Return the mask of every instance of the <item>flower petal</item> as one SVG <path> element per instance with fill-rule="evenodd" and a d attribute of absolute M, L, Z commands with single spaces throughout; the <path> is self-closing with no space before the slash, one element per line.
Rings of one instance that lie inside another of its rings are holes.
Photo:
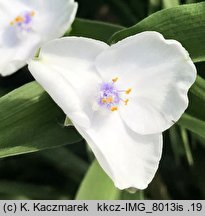
<path fill-rule="evenodd" d="M 23 0 L 23 3 L 29 7 L 36 11 L 34 27 L 34 30 L 39 33 L 42 37 L 44 42 L 45 41 L 46 41 L 54 39 L 63 36 L 64 33 L 69 29 L 75 18 L 78 6 L 77 2 L 74 2 L 74 0 L 63 0 L 59 1 L 53 0 L 34 0 L 36 1 L 30 0 Z"/>
<path fill-rule="evenodd" d="M 0 73 L 2 76 L 6 76 L 10 75 L 26 65 L 26 63 L 27 59 L 32 58 L 35 54 L 36 51 L 40 44 L 40 37 L 34 33 L 29 36 L 22 41 L 18 43 L 15 42 L 16 38 L 12 37 L 12 32 L 9 33 L 11 34 L 8 33 L 4 36 L 7 37 L 7 40 L 4 40 L 4 44 L 5 45 L 1 46 L 0 57 Z M 17 44 L 13 47 L 12 43 L 16 43 Z"/>
<path fill-rule="evenodd" d="M 120 108 L 121 115 L 127 125 L 133 130 L 141 134 L 152 134 L 159 133 L 167 129 L 178 120 L 188 106 L 188 101 L 187 94 L 188 90 L 195 80 L 196 76 L 196 70 L 186 50 L 181 45 L 179 42 L 172 40 L 165 40 L 162 35 L 156 32 L 144 32 L 124 39 L 99 55 L 96 61 L 96 66 L 103 79 L 110 80 L 114 77 L 119 77 L 119 85 L 123 88 L 133 88 L 129 98 L 129 104 L 125 107 Z"/>
<path fill-rule="evenodd" d="M 50 95 L 54 100 L 72 120 L 83 127 L 88 127 L 93 113 L 92 107 L 95 100 L 95 94 L 98 84 L 101 80 L 94 66 L 94 60 L 98 54 L 108 47 L 105 43 L 91 39 L 72 37 L 53 40 L 42 47 L 38 60 L 32 60 L 29 64 L 29 69 L 34 77 Z"/>
<path fill-rule="evenodd" d="M 53 0 L 43 0 L 45 1 L 37 0 L 24 0 L 20 1 L 12 0 L 8 2 L 3 0 L 0 4 L 0 12 L 1 18 L 0 23 L 1 27 L 0 32 L 0 74 L 4 76 L 12 74 L 25 65 L 28 60 L 34 56 L 40 46 L 45 42 L 62 36 L 70 26 L 74 19 L 77 9 L 77 3 L 74 2 L 74 0 L 63 0 L 59 1 Z M 12 25 L 11 24 L 17 17 L 29 12 L 34 12 L 34 17 L 32 17 L 32 21 L 28 29 L 24 30 L 21 26 L 20 28 L 17 23 Z"/>
<path fill-rule="evenodd" d="M 115 183 L 115 186 L 121 189 L 133 188 L 144 189 L 146 188 L 153 178 L 157 170 L 162 151 L 162 134 L 151 135 L 147 135 L 143 136 L 136 133 L 129 129 L 122 121 L 119 116 L 117 112 L 115 113 L 110 113 L 110 115 L 106 117 L 102 115 L 96 114 L 89 129 L 84 129 L 75 124 L 74 125 L 84 138 L 85 138 L 92 149 L 100 164 L 105 171 Z"/>

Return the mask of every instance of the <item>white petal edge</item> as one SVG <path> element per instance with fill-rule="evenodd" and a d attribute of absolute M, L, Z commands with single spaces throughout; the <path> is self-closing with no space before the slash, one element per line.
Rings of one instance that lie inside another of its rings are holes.
<path fill-rule="evenodd" d="M 16 10 L 15 15 L 16 16 L 26 8 L 35 11 L 36 14 L 34 18 L 34 31 L 40 35 L 41 35 L 42 39 L 43 42 L 47 41 L 63 36 L 68 29 L 69 31 L 69 29 L 75 18 L 77 11 L 78 7 L 78 3 L 73 0 L 62 0 L 58 1 L 54 0 L 34 0 L 36 1 L 30 0 L 20 0 L 22 1 L 17 3 L 22 9 L 21 11 L 17 12 Z M 13 0 L 15 4 L 16 1 Z M 12 13 L 14 13 L 13 10 Z"/>
<path fill-rule="evenodd" d="M 104 80 L 110 80 L 114 77 L 119 77 L 119 85 L 123 90 L 131 86 L 132 90 L 128 106 L 120 108 L 121 115 L 127 125 L 133 130 L 141 134 L 153 134 L 162 132 L 172 126 L 180 117 L 186 109 L 188 105 L 188 99 L 187 92 L 196 79 L 196 69 L 187 52 L 180 43 L 174 40 L 165 40 L 163 36 L 157 32 L 151 32 L 147 31 L 127 38 L 113 45 L 98 56 L 96 60 L 96 67 Z"/>
<path fill-rule="evenodd" d="M 0 3 L 2 11 L 0 9 L 1 18 L 1 22 L 2 28 L 0 31 L 0 45 L 1 49 L 0 56 L 2 52 L 0 63 L 0 74 L 3 76 L 7 76 L 12 74 L 27 64 L 27 62 L 34 56 L 38 49 L 43 43 L 56 38 L 63 36 L 64 34 L 70 27 L 75 18 L 76 12 L 77 12 L 78 4 L 72 0 L 65 0 L 57 1 L 51 0 L 39 1 L 41 0 L 31 1 L 32 0 L 18 2 L 18 1 L 11 0 L 9 3 L 5 2 Z M 36 12 L 36 16 L 34 18 L 33 28 L 34 32 L 30 32 L 24 39 L 23 37 L 21 41 L 15 37 L 15 32 L 11 32 L 12 28 L 9 25 L 10 21 L 23 12 L 33 10 Z M 57 10 L 58 6 L 62 10 Z M 11 3 L 14 6 L 10 7 Z"/>
<path fill-rule="evenodd" d="M 93 112 L 92 106 L 95 101 L 95 95 L 98 83 L 102 81 L 101 80 L 95 69 L 93 62 L 96 56 L 109 46 L 102 42 L 91 39 L 76 37 L 66 37 L 54 40 L 49 42 L 43 46 L 40 52 L 38 60 L 33 60 L 29 62 L 29 70 L 34 77 L 50 95 L 70 119 L 78 124 L 82 127 L 89 127 Z"/>
<path fill-rule="evenodd" d="M 11 46 L 12 47 L 1 46 L 0 57 L 0 74 L 3 76 L 7 76 L 12 74 L 27 64 L 27 60 L 33 57 L 35 54 L 37 50 L 40 45 L 40 40 L 39 36 L 35 34 L 31 34 L 29 38 L 27 38 L 23 41 L 13 47 Z M 7 39 L 9 43 L 12 43 L 12 38 L 7 35 L 8 37 Z M 4 43 L 6 43 L 5 40 Z"/>
<path fill-rule="evenodd" d="M 38 0 L 38 5 L 37 3 L 33 1 L 29 1 L 29 5 L 31 8 L 33 4 L 35 9 L 36 6 L 36 9 L 37 13 L 34 28 L 37 33 L 41 35 L 42 39 L 43 42 L 58 38 L 64 35 L 66 31 L 68 31 L 75 18 L 77 11 L 78 7 L 78 3 L 73 0 L 63 0 L 59 1 L 53 0 L 46 0 L 42 2 L 42 1 Z M 27 2 L 27 0 L 25 0 L 25 5 Z"/>
<path fill-rule="evenodd" d="M 161 158 L 162 150 L 162 134 L 148 135 L 145 136 L 137 134 L 129 129 L 121 120 L 117 113 L 113 113 L 108 117 L 106 119 L 96 114 L 96 117 L 93 119 L 91 127 L 88 129 L 84 129 L 80 127 L 74 123 L 74 125 L 82 136 L 84 137 L 93 151 L 99 163 L 104 170 L 107 174 L 113 181 L 116 187 L 122 190 L 130 188 L 145 189 L 152 180 L 158 168 L 159 162 Z"/>

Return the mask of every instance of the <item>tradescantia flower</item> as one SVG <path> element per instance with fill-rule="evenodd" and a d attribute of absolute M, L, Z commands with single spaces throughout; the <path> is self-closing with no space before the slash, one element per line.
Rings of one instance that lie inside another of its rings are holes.
<path fill-rule="evenodd" d="M 9 75 L 15 72 L 22 67 L 26 65 L 27 60 L 33 57 L 38 48 L 45 42 L 62 36 L 68 30 L 74 19 L 77 9 L 77 3 L 74 2 L 74 0 L 8 0 L 0 0 L 0 71 L 0 75 L 4 76 Z"/>
<path fill-rule="evenodd" d="M 73 37 L 58 39 L 48 43 L 41 48 L 39 58 L 31 61 L 29 65 L 29 69 L 35 78 L 45 89 L 71 120 L 79 132 L 87 141 L 105 172 L 110 176 L 118 189 L 134 188 L 145 189 L 153 178 L 158 167 L 162 151 L 162 133 L 176 122 L 188 106 L 188 99 L 187 94 L 188 90 L 196 78 L 196 70 L 186 50 L 176 40 L 165 40 L 162 35 L 156 32 L 144 32 L 133 36 L 129 37 L 111 46 L 96 40 L 77 37 Z"/>

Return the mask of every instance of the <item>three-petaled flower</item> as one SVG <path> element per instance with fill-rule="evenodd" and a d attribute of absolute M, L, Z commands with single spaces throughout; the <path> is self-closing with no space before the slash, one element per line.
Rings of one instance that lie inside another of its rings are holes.
<path fill-rule="evenodd" d="M 1 0 L 0 5 L 0 12 L 1 16 L 0 23 L 0 70 L 0 75 L 5 76 L 9 75 L 15 72 L 22 67 L 26 65 L 26 61 L 33 57 L 43 43 L 48 41 L 62 36 L 68 30 L 74 19 L 76 14 L 77 8 L 77 3 L 74 2 L 74 0 L 59 0 L 61 1 L 53 0 L 7 0 L 5 1 Z"/>
<path fill-rule="evenodd" d="M 58 39 L 48 43 L 42 47 L 38 59 L 32 60 L 29 65 L 29 69 L 35 78 L 45 89 L 71 120 L 79 132 L 87 141 L 104 170 L 112 179 L 117 187 L 121 189 L 130 188 L 145 189 L 153 178 L 158 167 L 162 151 L 162 132 L 172 126 L 180 117 L 188 106 L 188 99 L 187 94 L 188 90 L 195 80 L 196 76 L 196 69 L 189 56 L 188 52 L 176 40 L 165 40 L 162 35 L 156 32 L 144 32 L 133 36 L 129 37 L 111 46 L 96 40 L 84 38 L 73 37 Z"/>

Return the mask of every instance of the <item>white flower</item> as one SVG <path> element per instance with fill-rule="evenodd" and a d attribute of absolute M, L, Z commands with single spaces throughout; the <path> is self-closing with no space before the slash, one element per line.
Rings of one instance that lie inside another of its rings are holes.
<path fill-rule="evenodd" d="M 77 3 L 74 2 L 74 0 L 0 0 L 0 75 L 5 76 L 9 75 L 15 72 L 22 67 L 26 65 L 27 60 L 33 57 L 43 43 L 48 41 L 62 36 L 68 30 L 74 19 L 76 14 L 77 8 Z"/>
<path fill-rule="evenodd" d="M 145 189 L 153 178 L 158 167 L 162 151 L 162 132 L 167 129 L 177 121 L 188 106 L 187 92 L 196 77 L 196 70 L 186 50 L 176 40 L 165 40 L 162 35 L 156 32 L 144 32 L 125 39 L 111 46 L 97 40 L 77 37 L 71 37 L 58 39 L 48 43 L 41 50 L 38 60 L 32 60 L 29 65 L 29 69 L 35 78 L 45 89 L 71 120 L 76 128 L 89 144 L 102 167 L 119 189 L 132 188 Z"/>

